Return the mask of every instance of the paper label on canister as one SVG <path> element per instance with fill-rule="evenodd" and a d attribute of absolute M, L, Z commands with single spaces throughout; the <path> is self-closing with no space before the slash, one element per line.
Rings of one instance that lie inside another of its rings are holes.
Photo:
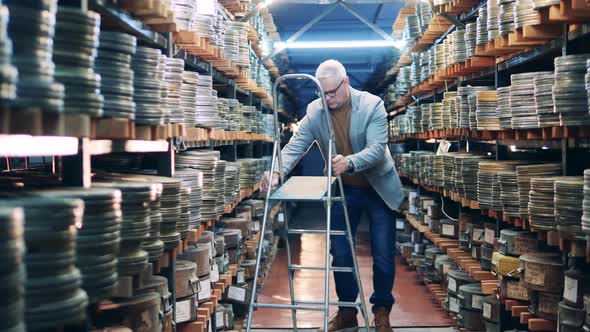
<path fill-rule="evenodd" d="M 544 287 L 545 285 L 545 270 L 544 270 L 542 265 L 533 263 L 528 263 L 525 267 L 525 280 L 529 283 L 540 286 Z"/>
<path fill-rule="evenodd" d="M 474 241 L 482 241 L 485 235 L 485 230 L 481 228 L 475 228 L 474 230 L 473 228 L 472 239 Z"/>
<path fill-rule="evenodd" d="M 201 299 L 206 299 L 211 297 L 211 282 L 209 278 L 207 278 L 207 279 L 199 281 L 199 282 L 201 289 L 198 294 L 198 298 Z"/>
<path fill-rule="evenodd" d="M 175 321 L 178 323 L 189 321 L 191 318 L 191 299 L 176 302 Z"/>
<path fill-rule="evenodd" d="M 456 280 L 452 278 L 448 278 L 448 289 L 454 292 L 457 292 L 457 285 Z"/>
<path fill-rule="evenodd" d="M 217 264 L 214 263 L 212 266 L 212 269 L 210 274 L 210 278 L 212 283 L 218 282 L 220 277 L 219 273 L 219 269 L 217 265 Z"/>
<path fill-rule="evenodd" d="M 557 315 L 558 311 L 558 305 L 555 299 L 544 299 L 540 298 L 539 301 L 538 308 L 539 312 L 553 315 Z M 559 301 L 558 298 L 557 301 Z"/>
<path fill-rule="evenodd" d="M 240 270 L 238 270 L 236 275 L 237 283 L 240 284 L 244 283 L 244 271 Z"/>
<path fill-rule="evenodd" d="M 213 241 L 209 242 L 210 249 L 209 252 L 209 259 L 213 259 L 214 258 L 215 250 L 215 245 L 214 241 Z"/>
<path fill-rule="evenodd" d="M 519 300 L 528 300 L 528 292 L 527 288 L 523 287 L 518 281 L 510 281 L 506 283 L 506 293 L 508 298 Z"/>
<path fill-rule="evenodd" d="M 417 196 L 417 193 L 415 192 L 410 192 L 409 195 L 409 205 L 408 212 L 411 214 L 416 214 L 415 200 Z"/>
<path fill-rule="evenodd" d="M 225 327 L 225 317 L 224 313 L 220 311 L 221 312 L 216 312 L 216 318 L 215 316 L 216 326 L 217 328 L 221 328 Z"/>
<path fill-rule="evenodd" d="M 477 295 L 473 294 L 475 295 L 472 295 L 472 308 L 477 309 L 482 309 L 483 299 L 484 297 Z"/>
<path fill-rule="evenodd" d="M 283 213 L 279 213 L 277 217 L 277 218 L 279 222 L 284 222 L 284 215 Z"/>
<path fill-rule="evenodd" d="M 458 299 L 453 297 L 449 297 L 448 299 L 449 305 L 449 309 L 451 312 L 458 313 L 459 311 L 459 303 Z"/>
<path fill-rule="evenodd" d="M 421 246 L 423 245 L 419 244 L 414 244 L 414 252 L 419 253 L 420 253 L 422 248 Z"/>
<path fill-rule="evenodd" d="M 404 220 L 396 220 L 396 229 L 399 230 L 404 230 L 405 228 L 405 224 Z"/>
<path fill-rule="evenodd" d="M 451 267 L 451 265 L 449 264 L 443 264 L 442 266 L 443 270 L 443 274 L 446 275 L 450 269 Z"/>
<path fill-rule="evenodd" d="M 230 286 L 228 290 L 228 298 L 241 302 L 244 302 L 246 297 L 246 289 L 245 289 L 238 287 Z"/>
<path fill-rule="evenodd" d="M 443 235 L 454 236 L 455 234 L 455 229 L 453 225 L 443 224 L 442 227 L 442 233 Z"/>
<path fill-rule="evenodd" d="M 472 258 L 477 259 L 478 259 L 477 250 L 478 247 L 472 247 Z"/>
<path fill-rule="evenodd" d="M 484 241 L 489 244 L 494 244 L 495 232 L 494 230 L 487 228 L 485 230 Z"/>
<path fill-rule="evenodd" d="M 491 319 L 492 317 L 492 308 L 490 303 L 483 303 L 482 308 L 483 312 L 483 316 L 484 318 Z"/>
<path fill-rule="evenodd" d="M 256 233 L 260 231 L 260 222 L 255 222 L 253 223 L 254 227 L 253 225 L 254 232 L 256 232 Z"/>
<path fill-rule="evenodd" d="M 573 303 L 577 303 L 578 287 L 578 280 L 572 278 L 568 276 L 565 276 L 564 287 L 564 292 L 563 297 L 567 300 Z"/>

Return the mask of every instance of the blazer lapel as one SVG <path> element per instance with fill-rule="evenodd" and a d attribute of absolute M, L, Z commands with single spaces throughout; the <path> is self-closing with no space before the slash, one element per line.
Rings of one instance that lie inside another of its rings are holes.
<path fill-rule="evenodd" d="M 360 106 L 359 108 L 360 100 L 360 94 L 358 90 L 350 88 L 351 98 L 351 106 L 350 127 L 349 131 L 350 135 L 351 144 L 354 154 L 362 150 L 360 146 L 359 139 L 359 133 L 360 125 L 359 121 L 360 117 Z"/>

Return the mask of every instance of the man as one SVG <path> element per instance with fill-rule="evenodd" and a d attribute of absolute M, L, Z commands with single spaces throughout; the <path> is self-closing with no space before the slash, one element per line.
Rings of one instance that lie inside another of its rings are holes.
<path fill-rule="evenodd" d="M 352 232 L 354 237 L 362 212 L 367 211 L 370 221 L 371 248 L 373 259 L 373 279 L 374 291 L 370 299 L 375 319 L 375 327 L 378 332 L 391 331 L 389 316 L 394 300 L 392 292 L 395 273 L 395 218 L 392 210 L 397 209 L 403 199 L 402 187 L 387 145 L 388 141 L 386 112 L 382 100 L 374 95 L 351 88 L 344 66 L 336 60 L 328 60 L 317 67 L 316 76 L 324 89 L 333 125 L 336 141 L 337 154 L 332 160 L 334 176 L 342 176 Z M 307 114 L 301 121 L 298 130 L 281 152 L 284 173 L 288 174 L 313 142 L 317 140 L 324 156 L 328 155 L 328 133 L 322 108 L 321 100 L 317 99 L 308 105 Z M 353 274 L 346 272 L 334 272 L 336 290 L 339 301 L 354 302 L 358 295 L 358 289 Z M 342 236 L 331 236 L 331 245 L 332 265 L 339 267 L 353 267 L 353 261 L 347 239 Z M 338 313 L 330 320 L 329 331 L 358 327 L 356 308 L 339 308 Z M 345 230 L 345 220 L 342 206 L 339 202 L 333 206 L 332 230 Z M 266 191 L 269 187 L 270 177 L 267 171 L 262 181 L 262 190 Z M 275 172 L 272 179 L 272 186 L 278 184 L 279 176 Z"/>

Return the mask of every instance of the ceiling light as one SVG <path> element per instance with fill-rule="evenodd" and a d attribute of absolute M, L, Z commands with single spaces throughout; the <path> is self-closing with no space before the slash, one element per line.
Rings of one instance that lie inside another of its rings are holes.
<path fill-rule="evenodd" d="M 275 43 L 275 48 L 282 49 L 288 48 L 289 49 L 315 49 L 338 48 L 366 48 L 389 47 L 397 47 L 400 45 L 400 41 L 394 40 L 391 41 L 387 40 L 356 40 L 354 41 L 306 41 L 284 42 L 279 42 Z"/>

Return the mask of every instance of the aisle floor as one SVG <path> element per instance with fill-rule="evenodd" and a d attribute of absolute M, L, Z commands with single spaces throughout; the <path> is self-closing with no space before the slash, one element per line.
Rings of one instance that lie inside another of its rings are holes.
<path fill-rule="evenodd" d="M 394 327 L 421 327 L 420 331 L 429 331 L 423 327 L 437 327 L 448 326 L 452 324 L 440 307 L 434 305 L 425 286 L 417 283 L 415 272 L 410 270 L 406 265 L 402 265 L 398 257 L 396 261 L 396 276 L 393 293 L 396 299 L 390 318 Z M 290 300 L 287 267 L 287 258 L 285 249 L 280 249 L 274 262 L 272 268 L 258 299 L 262 303 L 277 303 L 288 304 Z M 300 236 L 294 236 L 291 240 L 292 264 L 323 265 L 324 261 L 325 240 L 322 234 L 305 234 Z M 356 251 L 359 262 L 360 273 L 369 314 L 369 321 L 373 323 L 373 316 L 371 312 L 369 300 L 372 290 L 372 263 L 368 227 L 368 221 L 364 217 L 356 237 Z M 312 271 L 307 270 L 295 272 L 295 293 L 298 300 L 323 300 L 324 285 L 323 271 Z M 253 326 L 257 328 L 292 328 L 291 310 L 266 309 L 260 309 L 255 312 L 253 319 Z M 291 227 L 320 229 L 325 227 L 323 207 L 308 206 L 300 208 L 291 222 Z M 298 311 L 297 316 L 298 327 L 305 328 L 314 328 L 323 325 L 323 316 L 321 312 L 305 311 Z M 331 299 L 336 299 L 333 281 L 331 277 Z M 451 331 L 453 329 L 436 329 L 435 331 Z M 362 317 L 359 312 L 359 324 L 363 324 Z M 331 310 L 331 315 L 337 310 L 334 306 Z"/>

